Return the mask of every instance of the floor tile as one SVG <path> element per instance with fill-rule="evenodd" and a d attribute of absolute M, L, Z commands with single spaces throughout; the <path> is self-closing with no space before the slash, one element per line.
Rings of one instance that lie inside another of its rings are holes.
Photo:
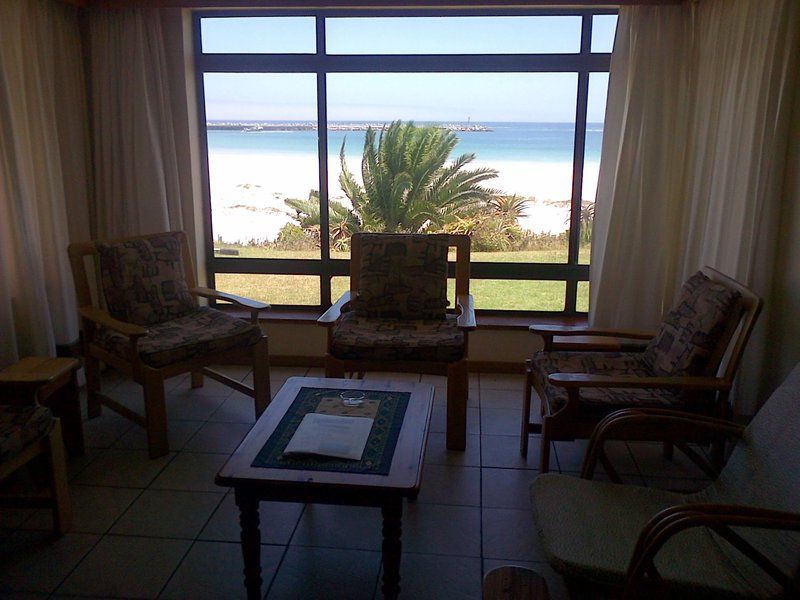
<path fill-rule="evenodd" d="M 185 380 L 181 381 L 178 385 L 174 386 L 171 392 L 185 393 L 192 397 L 206 396 L 213 397 L 226 397 L 232 393 L 233 389 L 225 384 L 209 377 L 205 376 L 203 379 L 203 386 L 196 388 L 192 388 L 190 382 L 190 376 L 186 373 Z M 247 375 L 246 373 L 243 378 Z"/>
<path fill-rule="evenodd" d="M 297 528 L 291 540 L 291 545 L 330 547 L 380 551 L 382 542 L 382 517 L 380 508 L 370 507 L 340 506 L 319 504 L 309 504 L 304 511 Z"/>
<path fill-rule="evenodd" d="M 277 502 L 261 502 L 259 506 L 260 520 L 261 542 L 267 544 L 288 544 L 303 511 L 304 505 L 299 503 Z M 200 534 L 199 539 L 216 541 L 239 542 L 240 536 L 239 511 L 235 504 L 233 492 L 229 492 L 214 513 Z"/>
<path fill-rule="evenodd" d="M 434 386 L 434 407 L 446 407 L 447 401 L 447 389 L 446 384 Z M 470 408 L 479 408 L 480 405 L 479 400 L 480 392 L 476 389 L 469 388 L 467 399 L 467 406 Z"/>
<path fill-rule="evenodd" d="M 375 552 L 296 546 L 291 546 L 288 550 L 270 588 L 267 596 L 269 600 L 295 599 L 300 600 L 322 599 L 331 600 L 367 600 L 372 598 L 375 591 L 380 565 L 381 553 Z"/>
<path fill-rule="evenodd" d="M 432 415 L 429 430 L 431 432 L 442 433 L 446 432 L 446 406 L 435 403 L 432 411 Z M 467 408 L 467 434 L 474 435 L 480 433 L 480 412 L 478 408 Z"/>
<path fill-rule="evenodd" d="M 73 513 L 73 519 L 71 531 L 75 532 L 105 534 L 114 523 L 142 492 L 138 489 L 91 486 L 71 484 L 70 491 Z M 52 511 L 44 510 L 39 512 L 25 523 L 24 528 L 45 530 L 53 528 Z"/>
<path fill-rule="evenodd" d="M 446 449 L 446 433 L 429 433 L 425 457 L 425 464 L 433 464 L 457 466 L 480 466 L 480 436 L 476 435 L 467 435 L 466 447 L 465 451 L 451 450 Z M 425 476 L 425 469 L 423 472 L 423 479 Z"/>
<path fill-rule="evenodd" d="M 86 467 L 74 480 L 77 484 L 121 487 L 144 488 L 148 486 L 172 459 L 175 455 L 171 454 L 155 459 L 149 459 L 147 451 L 115 449 L 109 449 Z"/>
<path fill-rule="evenodd" d="M 106 535 L 94 548 L 58 589 L 59 594 L 82 594 L 106 597 L 153 598 L 158 595 L 190 547 L 191 541 L 179 540 Z"/>
<path fill-rule="evenodd" d="M 385 380 L 409 382 L 415 383 L 420 382 L 421 374 L 417 373 L 385 372 L 379 372 L 365 372 L 365 379 L 372 380 Z"/>
<path fill-rule="evenodd" d="M 208 419 L 231 394 L 219 395 L 215 395 L 194 394 L 192 390 L 183 390 L 178 392 L 173 392 L 167 395 L 166 402 L 167 417 L 170 422 L 174 420 L 197 420 L 204 421 Z"/>
<path fill-rule="evenodd" d="M 201 421 L 190 421 L 172 420 L 168 425 L 168 437 L 169 449 L 174 452 L 180 451 L 205 422 Z M 145 428 L 134 425 L 114 443 L 114 448 L 145 450 L 147 449 L 147 433 Z"/>
<path fill-rule="evenodd" d="M 496 508 L 484 508 L 482 511 L 483 557 L 512 560 L 545 561 L 544 555 L 539 545 L 538 537 L 535 528 L 532 510 L 523 510 Z"/>
<path fill-rule="evenodd" d="M 228 489 L 217 486 L 213 481 L 216 475 L 229 456 L 225 454 L 211 454 L 180 452 L 160 474 L 153 482 L 151 486 L 154 489 L 165 489 L 189 491 L 200 491 L 219 492 Z"/>
<path fill-rule="evenodd" d="M 223 493 L 197 492 L 183 492 L 171 490 L 145 490 L 113 526 L 110 533 L 124 535 L 194 539 L 199 533 L 220 503 L 224 495 Z"/>
<path fill-rule="evenodd" d="M 206 422 L 189 441 L 183 449 L 187 452 L 198 452 L 230 454 L 237 448 L 252 426 L 248 424 Z"/>
<path fill-rule="evenodd" d="M 209 421 L 227 423 L 235 423 L 254 424 L 256 420 L 253 399 L 249 396 L 240 392 L 234 392 L 231 396 L 226 399 L 213 414 L 209 417 Z"/>
<path fill-rule="evenodd" d="M 480 558 L 475 558 L 417 554 L 403 554 L 401 558 L 400 575 L 400 599 L 429 600 L 444 599 L 481 600 Z M 375 596 L 381 598 L 380 592 Z"/>
<path fill-rule="evenodd" d="M 522 410 L 522 406 L 523 394 L 522 389 L 518 390 L 481 389 L 480 394 L 480 404 L 481 408 L 487 409 Z M 532 414 L 538 414 L 538 404 L 535 398 L 531 408 Z"/>
<path fill-rule="evenodd" d="M 99 536 L 79 533 L 70 533 L 55 539 L 49 532 L 17 531 L 0 543 L 0 591 L 11 591 L 52 592 L 99 540 Z"/>
<path fill-rule="evenodd" d="M 241 381 L 251 374 L 253 369 L 251 365 L 211 365 L 210 369 L 221 373 L 231 378 Z"/>
<path fill-rule="evenodd" d="M 588 440 L 576 440 L 572 441 L 554 442 L 554 453 L 558 467 L 563 472 L 581 473 L 588 445 Z M 614 468 L 620 476 L 639 476 L 639 471 L 625 442 L 610 440 L 604 443 L 605 451 Z M 598 462 L 595 469 L 596 474 L 605 472 L 602 465 Z"/>
<path fill-rule="evenodd" d="M 525 377 L 523 374 L 485 373 L 480 373 L 480 390 L 502 390 L 515 391 L 521 394 L 524 387 Z"/>
<path fill-rule="evenodd" d="M 107 408 L 104 408 L 101 416 L 89 419 L 83 423 L 84 437 L 84 442 L 87 447 L 94 448 L 109 448 L 130 429 L 136 426 L 134 423 L 127 419 L 117 415 Z"/>
<path fill-rule="evenodd" d="M 481 433 L 484 435 L 518 435 L 521 428 L 522 411 L 518 410 L 498 409 L 489 408 L 481 408 Z"/>
<path fill-rule="evenodd" d="M 480 506 L 480 469 L 476 467 L 460 467 L 428 464 L 424 467 L 421 490 L 417 502 L 449 505 Z"/>
<path fill-rule="evenodd" d="M 529 488 L 538 473 L 530 470 L 511 469 L 481 468 L 482 498 L 483 507 L 502 508 L 509 508 L 525 510 L 530 508 Z"/>
<path fill-rule="evenodd" d="M 197 541 L 193 545 L 162 593 L 159 598 L 173 600 L 222 600 L 246 598 L 242 572 L 243 564 L 241 548 L 239 543 Z M 262 545 L 260 554 L 262 573 L 262 592 L 268 588 L 276 572 L 281 559 L 285 550 L 283 546 Z"/>
<path fill-rule="evenodd" d="M 520 439 L 518 435 L 509 436 L 481 435 L 481 466 L 486 467 L 538 469 L 540 460 L 540 436 L 530 436 L 527 457 L 523 458 L 520 453 Z M 551 456 L 551 466 L 554 470 L 557 465 Z"/>
<path fill-rule="evenodd" d="M 403 550 L 410 553 L 435 554 L 480 557 L 480 509 L 475 507 L 450 506 L 416 503 L 407 503 L 402 524 L 402 542 Z"/>
<path fill-rule="evenodd" d="M 86 447 L 83 456 L 73 457 L 67 456 L 67 470 L 68 480 L 71 481 L 81 473 L 92 462 L 105 452 L 105 449 L 98 448 Z"/>

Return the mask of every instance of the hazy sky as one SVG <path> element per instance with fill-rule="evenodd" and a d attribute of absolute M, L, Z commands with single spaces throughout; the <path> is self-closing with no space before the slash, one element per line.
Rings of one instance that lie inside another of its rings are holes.
<path fill-rule="evenodd" d="M 532 121 L 569 122 L 575 119 L 577 73 L 334 73 L 328 75 L 328 120 L 388 120 L 399 119 L 423 121 Z M 546 52 L 571 53 L 580 50 L 580 17 L 453 17 L 449 18 L 344 18 L 327 20 L 327 50 L 329 54 L 371 53 L 378 54 Z M 215 73 L 205 75 L 206 110 L 208 119 L 312 120 L 316 118 L 316 78 L 315 74 Z M 283 17 L 279 18 L 231 18 L 203 19 L 203 52 L 270 53 L 302 53 L 315 52 L 314 17 Z M 602 121 L 607 87 L 607 73 L 590 75 L 588 121 Z M 594 18 L 592 50 L 608 52 L 612 48 L 616 16 L 603 16 Z"/>

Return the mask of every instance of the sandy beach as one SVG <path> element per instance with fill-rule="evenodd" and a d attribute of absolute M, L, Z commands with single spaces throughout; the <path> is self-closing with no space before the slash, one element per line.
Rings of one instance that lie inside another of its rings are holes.
<path fill-rule="evenodd" d="M 214 237 L 225 242 L 273 241 L 282 227 L 292 220 L 284 203 L 284 198 L 307 198 L 310 190 L 319 188 L 316 156 L 300 154 L 209 152 Z M 519 221 L 524 229 L 537 233 L 559 233 L 567 229 L 568 203 L 571 193 L 572 166 L 568 163 L 548 162 L 495 161 L 474 161 L 473 167 L 491 167 L 499 172 L 499 176 L 486 184 L 509 194 L 516 194 L 530 199 L 526 217 Z M 340 168 L 338 156 L 330 156 L 328 165 L 330 197 L 347 203 L 338 183 Z M 584 178 L 584 198 L 593 199 L 597 181 L 597 163 L 587 163 Z M 360 156 L 347 160 L 349 169 L 358 177 L 360 172 Z"/>

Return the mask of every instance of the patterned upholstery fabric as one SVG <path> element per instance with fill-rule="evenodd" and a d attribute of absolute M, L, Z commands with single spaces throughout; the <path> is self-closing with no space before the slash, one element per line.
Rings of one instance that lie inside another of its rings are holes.
<path fill-rule="evenodd" d="M 449 236 L 440 234 L 359 234 L 361 242 L 361 258 L 358 294 L 351 303 L 354 310 L 363 316 L 370 317 L 408 319 L 443 319 L 446 312 L 447 302 L 447 257 Z"/>
<path fill-rule="evenodd" d="M 153 367 L 161 367 L 195 357 L 231 349 L 246 347 L 257 343 L 262 335 L 261 329 L 244 320 L 233 318 L 218 310 L 202 307 L 183 317 L 149 327 L 148 334 L 140 339 L 138 345 L 141 361 Z M 128 338 L 111 330 L 101 330 L 95 338 L 96 343 L 108 351 L 121 357 L 127 358 L 128 346 Z"/>
<path fill-rule="evenodd" d="M 548 375 L 555 373 L 580 373 L 623 376 L 644 377 L 654 376 L 640 353 L 608 352 L 577 352 L 559 351 L 547 352 L 541 351 L 534 354 L 532 361 L 532 372 L 538 386 L 542 389 L 552 412 L 559 410 L 567 403 L 567 389 L 549 384 Z M 580 389 L 581 413 L 592 418 L 629 406 L 667 408 L 683 405 L 684 401 L 678 393 L 669 390 L 651 389 L 589 388 Z"/>
<path fill-rule="evenodd" d="M 144 326 L 153 325 L 183 316 L 197 309 L 196 302 L 189 293 L 184 274 L 179 237 L 172 233 L 167 233 L 154 237 L 132 240 L 114 244 L 98 243 L 102 285 L 109 313 L 119 320 Z"/>
<path fill-rule="evenodd" d="M 441 362 L 455 362 L 464 357 L 464 333 L 457 327 L 455 317 L 448 316 L 443 320 L 414 320 L 380 319 L 363 317 L 354 312 L 345 312 L 334 330 L 331 353 L 337 358 L 348 359 L 399 360 Z"/>
<path fill-rule="evenodd" d="M 800 510 L 800 420 L 797 409 L 800 404 L 800 368 L 799 364 L 754 417 L 717 480 L 701 492 L 685 495 L 652 489 L 618 485 L 551 474 L 538 476 L 530 489 L 541 543 L 550 564 L 560 573 L 581 579 L 613 584 L 622 581 L 639 533 L 646 522 L 660 510 L 672 505 L 689 503 L 739 505 L 796 513 Z M 665 597 L 764 598 L 785 598 L 778 584 L 744 555 L 706 528 L 694 528 L 674 536 L 656 555 L 656 565 L 667 585 Z M 800 568 L 800 532 L 736 527 L 735 531 L 788 575 L 796 578 Z"/>
<path fill-rule="evenodd" d="M 681 290 L 679 301 L 662 323 L 658 332 L 646 349 L 644 359 L 655 374 L 661 376 L 684 375 L 700 375 L 705 373 L 711 354 L 725 332 L 727 324 L 733 315 L 740 297 L 739 293 L 709 279 L 699 271 L 685 282 Z"/>
<path fill-rule="evenodd" d="M 4 462 L 13 458 L 19 454 L 31 444 L 43 436 L 49 433 L 55 422 L 50 409 L 40 406 L 22 406 L 0 405 L 0 462 Z"/>

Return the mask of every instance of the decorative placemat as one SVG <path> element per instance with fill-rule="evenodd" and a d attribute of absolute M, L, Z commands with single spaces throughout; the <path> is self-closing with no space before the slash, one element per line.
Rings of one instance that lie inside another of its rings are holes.
<path fill-rule="evenodd" d="M 359 407 L 345 406 L 340 396 L 342 389 L 302 387 L 275 430 L 270 436 L 252 463 L 253 467 L 345 472 L 350 473 L 388 475 L 397 441 L 411 393 L 373 390 L 357 390 L 364 393 L 364 402 Z M 284 456 L 283 451 L 305 415 L 313 412 L 350 416 L 371 417 L 374 421 L 361 461 L 356 461 L 318 456 Z"/>

